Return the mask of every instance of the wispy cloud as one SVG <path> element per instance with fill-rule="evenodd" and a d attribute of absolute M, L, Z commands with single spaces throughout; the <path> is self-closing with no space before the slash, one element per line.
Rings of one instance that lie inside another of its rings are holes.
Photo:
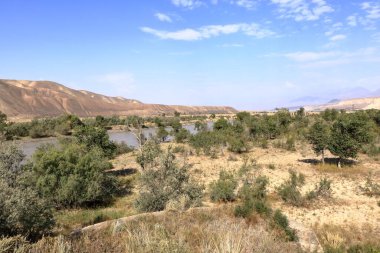
<path fill-rule="evenodd" d="M 301 67 L 328 67 L 340 65 L 344 64 L 364 62 L 380 62 L 380 58 L 378 54 L 378 49 L 371 47 L 367 48 L 363 48 L 355 51 L 350 52 L 344 51 L 328 51 L 314 52 L 310 51 L 302 52 L 295 52 L 281 55 L 300 64 Z"/>
<path fill-rule="evenodd" d="M 345 40 L 347 36 L 342 34 L 338 34 L 330 37 L 330 41 L 334 42 L 338 41 Z"/>
<path fill-rule="evenodd" d="M 334 11 L 334 9 L 330 6 L 323 0 L 271 0 L 272 4 L 273 3 L 279 6 L 279 12 L 282 18 L 292 18 L 296 21 L 314 21 L 319 19 L 323 15 Z"/>
<path fill-rule="evenodd" d="M 356 15 L 352 15 L 348 17 L 347 18 L 347 23 L 349 26 L 356 27 L 358 24 L 357 16 Z"/>
<path fill-rule="evenodd" d="M 255 8 L 257 3 L 257 1 L 249 0 L 231 0 L 230 3 L 244 8 L 250 10 Z"/>
<path fill-rule="evenodd" d="M 155 13 L 155 17 L 159 20 L 163 22 L 172 22 L 172 19 L 170 18 L 171 17 L 163 13 Z"/>
<path fill-rule="evenodd" d="M 369 19 L 380 19 L 380 3 L 378 2 L 364 2 L 361 4 L 361 8 L 366 11 L 367 15 L 365 16 Z"/>
<path fill-rule="evenodd" d="M 172 3 L 176 6 L 185 8 L 189 9 L 193 9 L 202 5 L 203 3 L 201 1 L 197 0 L 171 0 Z"/>
<path fill-rule="evenodd" d="M 228 43 L 220 45 L 220 47 L 227 48 L 240 48 L 244 47 L 244 44 L 236 43 Z"/>
<path fill-rule="evenodd" d="M 197 29 L 193 29 L 189 28 L 176 31 L 173 32 L 161 30 L 157 30 L 152 28 L 146 27 L 142 27 L 141 29 L 143 32 L 151 34 L 161 39 L 170 40 L 193 41 L 207 39 L 218 36 L 222 35 L 226 35 L 238 33 L 242 33 L 248 36 L 252 36 L 258 38 L 263 38 L 272 36 L 276 33 L 266 28 L 262 28 L 259 24 L 253 23 L 249 24 L 245 23 L 237 23 L 239 24 L 218 25 L 214 25 L 204 26 Z"/>

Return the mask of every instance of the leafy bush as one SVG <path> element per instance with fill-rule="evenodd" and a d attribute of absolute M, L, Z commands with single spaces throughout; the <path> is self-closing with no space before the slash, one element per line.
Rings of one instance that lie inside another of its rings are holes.
<path fill-rule="evenodd" d="M 203 187 L 192 181 L 188 172 L 188 165 L 180 166 L 175 162 L 175 158 L 170 148 L 166 153 L 162 155 L 159 165 L 143 171 L 140 178 L 140 184 L 141 190 L 135 204 L 138 209 L 142 211 L 146 211 L 150 212 L 155 211 L 160 211 L 165 209 L 169 202 L 173 202 L 182 203 L 182 209 L 200 205 L 203 194 Z"/>
<path fill-rule="evenodd" d="M 90 150 L 96 148 L 100 148 L 105 155 L 110 158 L 114 156 L 117 148 L 114 142 L 110 141 L 109 136 L 105 129 L 103 128 L 88 126 L 80 126 L 76 128 L 75 129 L 74 136 L 75 136 L 79 144 L 82 144 L 86 146 L 88 150 Z"/>
<path fill-rule="evenodd" d="M 243 202 L 235 208 L 235 216 L 243 217 L 247 217 L 254 211 L 260 214 L 270 215 L 271 209 L 266 202 L 267 192 L 266 188 L 269 182 L 267 177 L 262 176 L 258 176 L 253 184 L 246 182 L 241 188 L 239 192 L 239 197 Z"/>
<path fill-rule="evenodd" d="M 320 180 L 320 181 L 315 187 L 315 189 L 310 191 L 306 196 L 308 200 L 311 200 L 320 197 L 326 198 L 331 196 L 332 190 L 331 186 L 332 182 L 333 181 L 326 179 L 328 178 L 324 178 Z"/>
<path fill-rule="evenodd" d="M 287 217 L 283 214 L 282 214 L 281 210 L 277 209 L 274 214 L 273 217 L 273 221 L 275 225 L 284 231 L 289 241 L 297 241 L 298 239 L 295 230 L 291 229 L 289 226 L 289 222 Z"/>
<path fill-rule="evenodd" d="M 137 163 L 143 168 L 141 169 L 145 169 L 156 166 L 158 157 L 162 154 L 162 151 L 159 145 L 152 139 L 150 139 L 143 145 L 136 158 Z"/>
<path fill-rule="evenodd" d="M 41 199 L 34 188 L 25 184 L 24 180 L 30 177 L 29 173 L 25 171 L 21 164 L 23 159 L 23 155 L 17 147 L 1 144 L 0 147 L 0 237 L 7 236 L 12 236 L 20 234 L 26 236 L 30 239 L 35 239 L 50 232 L 50 230 L 54 224 L 54 221 L 51 208 L 47 201 Z"/>
<path fill-rule="evenodd" d="M 70 142 L 57 146 L 47 145 L 38 149 L 34 155 L 31 167 L 36 182 L 36 186 L 40 194 L 54 202 L 57 207 L 68 207 L 89 206 L 99 204 L 103 204 L 109 202 L 116 193 L 118 188 L 117 178 L 104 172 L 113 166 L 108 162 L 102 151 L 98 148 L 93 148 L 89 150 L 85 146 Z"/>
<path fill-rule="evenodd" d="M 299 186 L 300 188 L 304 183 L 305 179 L 303 174 L 299 173 L 298 176 L 295 171 L 291 170 L 289 171 L 290 177 L 290 178 L 278 188 L 278 193 L 285 202 L 295 206 L 302 206 L 304 203 L 304 199 L 299 190 Z"/>
<path fill-rule="evenodd" d="M 212 201 L 217 202 L 219 201 L 223 202 L 227 202 L 234 201 L 236 198 L 235 190 L 236 190 L 238 183 L 233 174 L 225 171 L 221 171 L 219 175 L 219 180 L 215 181 L 210 184 L 210 197 Z"/>
<path fill-rule="evenodd" d="M 188 140 L 190 136 L 190 132 L 186 129 L 184 128 L 183 128 L 179 129 L 180 130 L 174 132 L 175 141 L 178 143 L 183 143 L 187 140 Z"/>

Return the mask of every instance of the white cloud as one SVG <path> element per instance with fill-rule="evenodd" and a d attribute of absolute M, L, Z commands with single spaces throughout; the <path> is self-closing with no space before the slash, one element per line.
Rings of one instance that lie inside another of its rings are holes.
<path fill-rule="evenodd" d="M 340 34 L 336 34 L 338 35 L 335 35 L 331 37 L 330 36 L 330 41 L 333 41 L 334 42 L 346 39 L 346 35 Z"/>
<path fill-rule="evenodd" d="M 231 43 L 229 44 L 228 43 L 220 45 L 220 47 L 229 48 L 241 48 L 245 46 L 243 44 L 235 43 Z"/>
<path fill-rule="evenodd" d="M 254 23 L 249 24 L 245 23 L 238 23 L 240 24 L 218 25 L 214 25 L 204 26 L 197 29 L 193 29 L 189 28 L 172 32 L 160 30 L 155 29 L 147 27 L 142 27 L 141 30 L 146 33 L 152 34 L 161 39 L 176 40 L 189 41 L 193 41 L 212 38 L 212 37 L 216 37 L 221 35 L 225 35 L 237 33 L 242 33 L 248 36 L 252 36 L 258 38 L 263 38 L 273 36 L 276 34 L 274 32 L 268 29 L 262 28 L 258 24 Z"/>
<path fill-rule="evenodd" d="M 202 5 L 202 2 L 198 0 L 171 0 L 172 3 L 176 6 L 185 8 L 189 9 L 193 9 Z"/>
<path fill-rule="evenodd" d="M 380 4 L 378 1 L 377 3 L 373 2 L 364 2 L 361 4 L 361 8 L 366 11 L 367 15 L 365 16 L 369 19 L 379 19 L 380 17 Z"/>
<path fill-rule="evenodd" d="M 295 53 L 290 53 L 283 55 L 286 57 L 297 62 L 307 62 L 321 60 L 328 58 L 333 57 L 337 55 L 337 52 L 293 52 Z"/>
<path fill-rule="evenodd" d="M 305 52 L 296 52 L 292 53 L 284 54 L 282 56 L 299 63 L 301 67 L 333 67 L 338 65 L 354 63 L 370 62 L 379 63 L 380 59 L 377 48 L 370 47 L 368 48 L 363 48 L 356 51 L 349 52 L 339 51 L 331 51 L 313 52 L 309 51 Z"/>
<path fill-rule="evenodd" d="M 277 4 L 279 8 L 279 12 L 282 18 L 292 18 L 297 21 L 311 21 L 318 20 L 322 15 L 335 11 L 332 7 L 327 4 L 325 0 L 271 0 L 272 3 Z"/>
<path fill-rule="evenodd" d="M 348 17 L 347 18 L 347 22 L 349 26 L 356 27 L 358 22 L 357 20 L 357 16 L 356 15 L 352 15 Z"/>
<path fill-rule="evenodd" d="M 157 19 L 163 22 L 172 22 L 172 19 L 170 18 L 171 17 L 163 13 L 156 13 L 155 16 Z"/>
<path fill-rule="evenodd" d="M 256 1 L 250 0 L 233 0 L 229 2 L 232 4 L 234 4 L 241 7 L 245 8 L 249 10 L 253 9 L 256 5 Z"/>
<path fill-rule="evenodd" d="M 218 0 L 211 0 L 211 3 L 214 5 L 218 4 Z"/>

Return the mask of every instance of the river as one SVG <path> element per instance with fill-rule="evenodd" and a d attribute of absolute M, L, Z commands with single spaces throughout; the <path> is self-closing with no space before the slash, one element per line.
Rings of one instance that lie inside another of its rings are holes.
<path fill-rule="evenodd" d="M 39 146 L 46 144 L 58 144 L 58 139 L 54 137 L 49 138 L 33 139 L 28 140 L 24 140 L 17 142 L 20 146 L 26 156 L 26 158 L 30 158 Z M 111 140 L 118 143 L 124 142 L 125 143 L 132 147 L 136 147 L 138 144 L 136 137 L 131 132 L 125 131 L 108 131 Z M 146 137 L 154 136 L 157 130 L 156 126 L 155 127 L 147 128 L 143 129 L 143 132 Z M 183 125 L 184 128 L 190 131 L 191 134 L 195 134 L 197 132 L 194 127 L 194 124 L 189 124 L 187 125 Z M 208 128 L 211 129 L 214 122 L 208 122 Z M 172 128 L 167 128 L 168 132 Z M 169 137 L 169 140 L 173 138 Z"/>

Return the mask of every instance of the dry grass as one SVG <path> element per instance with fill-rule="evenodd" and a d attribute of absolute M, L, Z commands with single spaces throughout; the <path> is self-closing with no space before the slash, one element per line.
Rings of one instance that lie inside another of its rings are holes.
<path fill-rule="evenodd" d="M 68 253 L 74 252 L 82 253 L 103 252 L 154 253 L 179 252 L 184 253 L 188 252 L 201 253 L 238 253 L 301 252 L 296 244 L 284 241 L 261 220 L 255 221 L 256 225 L 241 219 L 234 218 L 228 208 L 222 207 L 210 211 L 200 210 L 193 210 L 183 213 L 169 212 L 161 216 L 146 216 L 127 222 L 117 229 L 111 226 L 106 230 L 90 232 L 77 238 L 72 238 L 60 236 L 55 238 L 45 238 L 30 247 L 29 251 L 18 251 L 21 252 L 57 252 Z"/>
<path fill-rule="evenodd" d="M 323 173 L 332 174 L 337 174 L 346 177 L 368 174 L 369 170 L 368 168 L 362 165 L 358 165 L 346 166 L 342 168 L 338 168 L 337 165 L 333 164 L 329 164 L 325 163 L 327 164 L 321 164 L 313 165 L 312 167 L 317 171 L 320 173 L 325 174 Z"/>
<path fill-rule="evenodd" d="M 326 251 L 335 252 L 344 252 L 348 249 L 357 246 L 370 248 L 374 251 L 364 251 L 367 252 L 380 252 L 380 231 L 377 229 L 375 229 L 369 224 L 360 228 L 356 226 L 352 225 L 347 227 L 337 226 L 332 224 L 326 225 L 319 226 L 315 226 L 315 230 L 320 241 L 323 247 Z M 354 251 L 357 252 L 364 252 L 362 251 Z"/>

